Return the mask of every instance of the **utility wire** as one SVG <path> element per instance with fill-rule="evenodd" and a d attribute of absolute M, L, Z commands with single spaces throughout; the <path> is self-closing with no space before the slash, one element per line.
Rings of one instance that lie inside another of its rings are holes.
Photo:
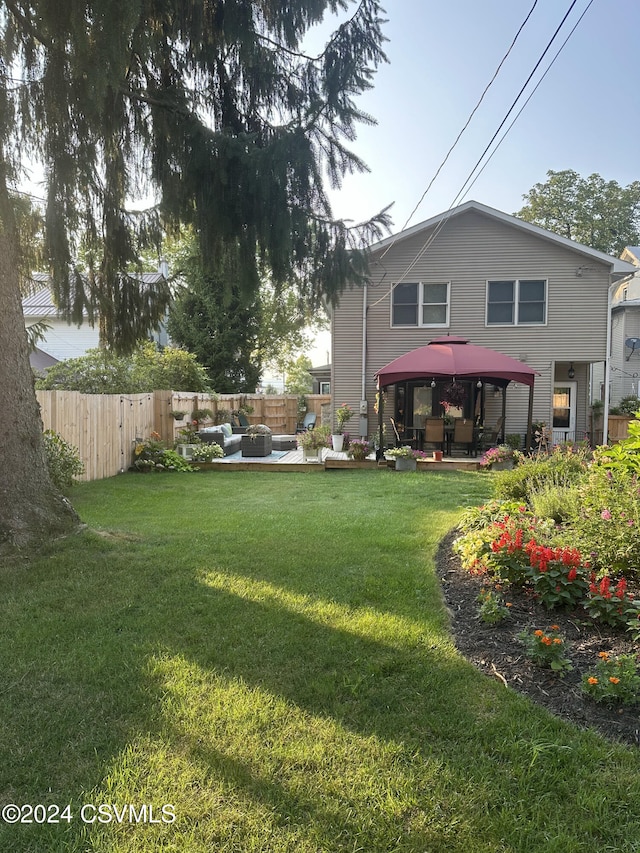
<path fill-rule="evenodd" d="M 591 6 L 595 0 L 589 0 L 588 4 L 569 33 L 529 95 L 511 122 L 487 159 L 469 185 L 463 195 L 461 195 L 471 177 L 472 172 L 454 200 L 453 204 L 457 204 L 465 197 L 492 159 L 537 90 L 549 72 Z"/>
<path fill-rule="evenodd" d="M 537 5 L 538 0 L 534 0 L 533 4 L 527 15 L 516 33 L 507 51 L 498 65 L 491 79 L 485 88 L 477 102 L 447 153 L 444 159 L 439 166 L 425 190 L 402 227 L 399 233 L 405 230 L 436 180 L 470 123 L 473 117 L 481 105 L 487 93 L 496 79 L 501 69 L 514 47 L 521 33 L 528 21 Z M 382 260 L 396 242 L 395 239 L 382 254 L 380 260 Z"/>
<path fill-rule="evenodd" d="M 406 228 L 429 191 L 470 123 L 473 117 L 481 105 L 487 93 L 497 77 L 503 65 L 515 46 L 517 40 L 528 21 L 537 4 L 538 0 L 534 0 L 533 5 L 517 32 L 509 48 L 496 69 L 491 79 L 485 88 L 479 100 L 469 116 L 433 177 L 421 197 L 404 224 L 401 230 L 407 229 Z"/>
<path fill-rule="evenodd" d="M 508 119 L 527 86 L 557 37 L 567 18 L 578 1 L 574 0 L 571 4 L 527 79 L 502 120 L 500 124 L 448 209 L 447 214 L 436 227 L 406 269 L 390 289 L 374 303 L 370 307 L 377 305 L 389 295 L 394 286 L 402 282 L 415 266 L 432 244 L 449 220 L 457 201 Z M 497 148 L 500 145 L 548 71 L 553 64 L 593 2 L 590 0 L 588 5 L 562 45 L 533 91 L 499 142 Z M 392 243 L 381 257 L 392 247 L 400 235 L 397 235 L 396 240 Z M 479 177 L 480 172 L 473 182 Z M 467 192 L 473 184 L 468 187 Z"/>

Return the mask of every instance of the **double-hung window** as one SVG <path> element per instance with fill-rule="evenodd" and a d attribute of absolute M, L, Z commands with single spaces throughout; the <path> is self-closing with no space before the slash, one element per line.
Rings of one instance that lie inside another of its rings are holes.
<path fill-rule="evenodd" d="M 449 325 L 449 282 L 417 282 L 413 283 L 402 283 L 395 286 L 392 293 L 392 326 L 445 327 Z"/>
<path fill-rule="evenodd" d="M 491 280 L 487 282 L 487 308 L 486 321 L 487 325 L 533 325 L 546 323 L 546 280 L 516 279 L 514 280 Z"/>

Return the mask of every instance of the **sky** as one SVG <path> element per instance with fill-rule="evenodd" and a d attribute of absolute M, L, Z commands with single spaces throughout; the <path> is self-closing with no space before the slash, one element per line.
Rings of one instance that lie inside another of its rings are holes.
<path fill-rule="evenodd" d="M 513 215 L 525 204 L 523 197 L 535 184 L 546 180 L 548 170 L 572 169 L 584 177 L 594 173 L 624 185 L 640 179 L 640 79 L 640 0 L 578 0 L 498 137 L 498 141 L 540 79 L 576 23 L 572 35 L 476 182 L 462 197 L 458 194 L 572 5 L 573 0 L 539 0 L 498 75 L 435 182 L 414 214 L 415 208 L 496 71 L 535 0 L 389 0 L 384 0 L 387 22 L 383 28 L 388 63 L 379 67 L 372 89 L 358 99 L 358 106 L 377 120 L 376 126 L 361 125 L 351 149 L 367 163 L 370 172 L 347 177 L 341 188 L 330 193 L 335 216 L 356 221 L 365 220 L 392 202 L 393 233 L 421 222 L 471 198 Z M 322 335 L 311 357 L 314 364 L 325 363 L 328 336 Z M 317 33 L 318 44 L 334 27 L 335 22 L 326 21 Z"/>
<path fill-rule="evenodd" d="M 495 72 L 535 1 L 525 0 L 382 0 L 387 21 L 383 28 L 388 63 L 379 67 L 372 89 L 356 100 L 359 107 L 378 121 L 375 126 L 360 125 L 357 137 L 350 147 L 369 167 L 370 172 L 346 177 L 341 188 L 330 192 L 334 215 L 357 222 L 367 219 L 392 202 L 393 234 L 408 223 L 412 226 L 471 198 L 508 213 L 516 213 L 524 204 L 523 196 L 538 182 L 545 182 L 547 170 L 572 169 L 585 177 L 595 172 L 624 186 L 640 178 L 640 74 L 640 0 L 578 0 L 497 139 L 503 134 L 573 28 L 573 34 L 476 182 L 463 197 L 459 193 L 574 0 L 537 0 L 531 16 L 465 132 L 416 212 L 412 213 Z M 325 22 L 310 34 L 305 49 L 319 52 L 334 28 L 354 12 L 357 0 L 352 0 L 346 12 Z M 324 333 L 310 356 L 315 365 L 325 363 L 330 338 Z"/>

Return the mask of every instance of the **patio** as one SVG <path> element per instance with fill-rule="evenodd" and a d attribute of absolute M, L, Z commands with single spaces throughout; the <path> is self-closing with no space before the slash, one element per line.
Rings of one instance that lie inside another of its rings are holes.
<path fill-rule="evenodd" d="M 193 463 L 203 470 L 228 469 L 230 465 L 233 470 L 258 470 L 262 469 L 271 471 L 282 470 L 290 471 L 294 470 L 319 471 L 341 469 L 360 469 L 393 467 L 384 459 L 377 461 L 372 453 L 365 461 L 355 461 L 345 453 L 325 449 L 321 463 L 304 461 L 302 448 L 288 451 L 273 451 L 269 456 L 259 457 L 243 457 L 240 451 L 207 463 Z M 418 461 L 418 471 L 429 471 L 478 470 L 479 458 L 454 456 L 447 456 L 438 461 L 431 457 Z"/>

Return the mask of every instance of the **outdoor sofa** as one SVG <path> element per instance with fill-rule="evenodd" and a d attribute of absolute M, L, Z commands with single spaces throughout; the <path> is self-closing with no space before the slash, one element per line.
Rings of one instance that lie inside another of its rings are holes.
<path fill-rule="evenodd" d="M 230 423 L 224 423 L 215 426 L 203 428 L 199 430 L 198 435 L 203 443 L 216 443 L 222 447 L 225 456 L 235 453 L 241 449 L 241 444 L 242 436 L 245 432 L 245 428 L 239 427 L 232 427 Z"/>

